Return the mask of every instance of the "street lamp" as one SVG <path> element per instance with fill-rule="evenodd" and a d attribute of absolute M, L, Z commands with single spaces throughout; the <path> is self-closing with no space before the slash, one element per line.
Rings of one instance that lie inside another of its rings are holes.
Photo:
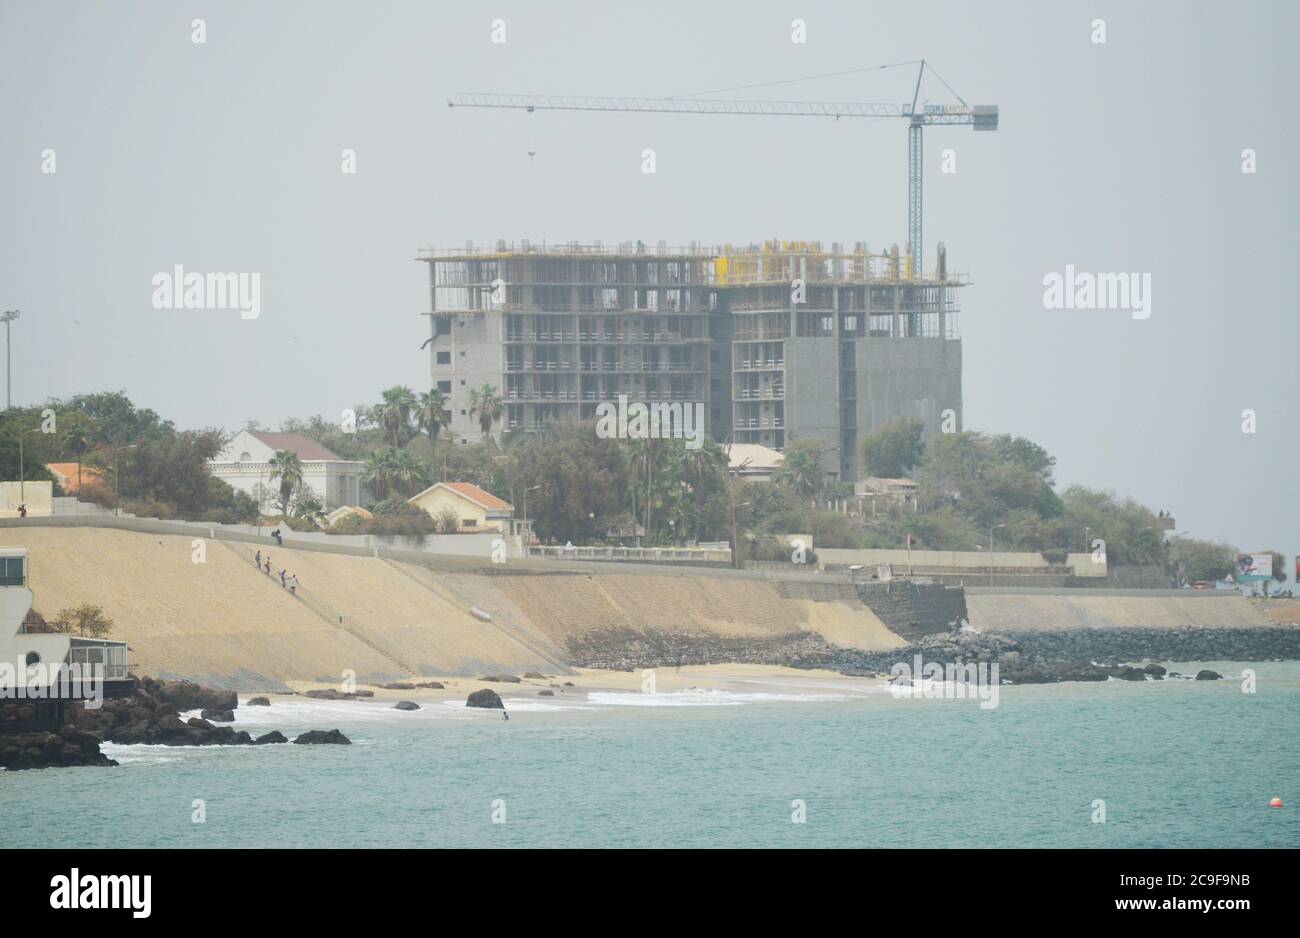
<path fill-rule="evenodd" d="M 21 316 L 21 310 L 15 309 L 0 312 L 0 320 L 5 324 L 6 330 L 6 372 L 7 386 L 6 409 L 11 408 L 11 379 L 10 324 Z"/>
<path fill-rule="evenodd" d="M 1004 523 L 990 526 L 990 543 L 989 584 L 992 588 L 994 579 L 995 548 L 994 541 L 994 533 L 997 528 L 1004 528 L 1008 525 Z"/>
<path fill-rule="evenodd" d="M 732 532 L 732 558 L 733 568 L 738 568 L 739 564 L 737 523 L 736 516 L 736 512 L 737 508 L 750 506 L 750 502 L 736 504 L 732 503 L 731 510 Z"/>
<path fill-rule="evenodd" d="M 527 498 L 529 491 L 540 489 L 541 484 L 528 487 L 523 490 L 523 540 L 524 558 L 528 557 L 530 542 L 531 538 L 528 523 Z"/>
<path fill-rule="evenodd" d="M 119 465 L 120 449 L 136 448 L 140 444 L 129 444 L 125 446 L 117 445 L 114 446 L 114 515 L 115 517 L 120 515 L 119 491 Z M 260 527 L 260 505 L 259 507 L 259 529 Z"/>

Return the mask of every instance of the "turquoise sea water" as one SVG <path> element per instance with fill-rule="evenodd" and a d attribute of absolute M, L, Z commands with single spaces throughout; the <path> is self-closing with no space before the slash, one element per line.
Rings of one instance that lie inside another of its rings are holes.
<path fill-rule="evenodd" d="M 1002 688 L 999 707 L 983 711 L 975 700 L 900 700 L 846 683 L 794 680 L 774 695 L 679 694 L 506 699 L 512 717 L 429 702 L 420 713 L 400 713 L 381 703 L 304 701 L 238 711 L 240 725 L 254 733 L 340 727 L 353 746 L 222 748 L 105 747 L 122 766 L 0 773 L 0 824 L 6 846 L 89 847 L 685 846 L 858 847 L 1295 847 L 1300 840 L 1300 663 L 1210 664 L 1226 676 L 1251 666 L 1258 673 L 1256 694 L 1242 694 L 1240 681 L 1078 684 Z M 791 823 L 796 798 L 806 805 L 806 824 Z M 1106 823 L 1093 823 L 1095 799 L 1105 800 Z M 206 822 L 193 823 L 194 800 L 205 801 Z M 1281 810 L 1267 807 L 1275 795 L 1287 803 Z"/>

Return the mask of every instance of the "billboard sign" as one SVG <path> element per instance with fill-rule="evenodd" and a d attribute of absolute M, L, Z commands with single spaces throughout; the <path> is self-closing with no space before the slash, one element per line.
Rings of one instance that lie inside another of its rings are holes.
<path fill-rule="evenodd" d="M 1236 558 L 1237 578 L 1238 582 L 1252 582 L 1272 579 L 1272 554 L 1267 552 L 1239 553 Z"/>

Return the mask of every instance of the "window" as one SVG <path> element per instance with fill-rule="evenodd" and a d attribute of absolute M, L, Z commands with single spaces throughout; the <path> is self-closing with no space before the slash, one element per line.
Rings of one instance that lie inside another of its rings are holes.
<path fill-rule="evenodd" d="M 239 457 L 239 462 L 251 462 L 251 454 L 247 451 L 242 451 Z"/>
<path fill-rule="evenodd" d="M 24 557 L 9 557 L 0 559 L 0 586 L 16 586 L 20 587 L 25 585 Z"/>
<path fill-rule="evenodd" d="M 477 526 L 477 519 L 469 518 L 464 518 L 461 522 L 463 527 L 469 528 Z"/>
<path fill-rule="evenodd" d="M 452 389 L 451 380 L 437 381 L 437 389 L 445 394 L 451 392 Z"/>
<path fill-rule="evenodd" d="M 436 354 L 436 363 L 439 365 L 445 365 L 450 364 L 450 351 L 438 351 Z"/>
<path fill-rule="evenodd" d="M 720 363 L 720 351 L 716 349 L 710 349 L 710 359 L 711 363 Z"/>

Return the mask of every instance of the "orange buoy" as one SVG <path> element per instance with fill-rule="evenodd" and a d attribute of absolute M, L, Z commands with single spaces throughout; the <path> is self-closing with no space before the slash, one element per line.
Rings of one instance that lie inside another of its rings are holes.
<path fill-rule="evenodd" d="M 1280 797 L 1275 797 L 1270 800 L 1270 807 L 1275 808 L 1283 808 L 1283 802 Z"/>

